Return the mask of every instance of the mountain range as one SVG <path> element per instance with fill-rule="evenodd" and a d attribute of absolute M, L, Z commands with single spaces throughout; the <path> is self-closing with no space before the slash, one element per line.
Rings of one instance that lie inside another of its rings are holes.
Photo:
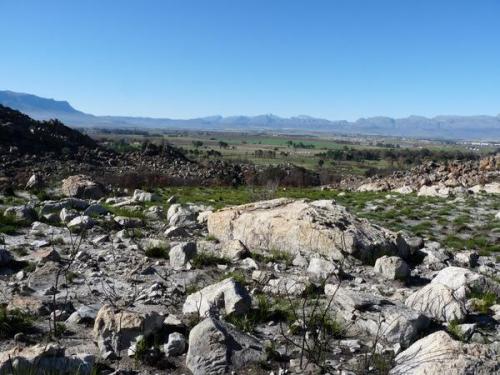
<path fill-rule="evenodd" d="M 310 133 L 329 133 L 392 136 L 432 139 L 474 140 L 479 141 L 500 141 L 500 115 L 494 116 L 438 116 L 430 118 L 419 116 L 412 116 L 404 118 L 377 117 L 363 118 L 353 122 L 342 120 L 335 121 L 307 116 L 300 116 L 285 118 L 270 114 L 255 116 L 231 116 L 227 117 L 217 116 L 189 119 L 152 118 L 145 117 L 109 116 L 97 116 L 79 111 L 71 106 L 67 101 L 61 101 L 39 97 L 34 95 L 9 91 L 0 91 L 0 104 L 16 109 L 38 120 L 44 120 L 56 118 L 73 127 L 121 128 L 147 128 L 151 129 L 164 128 L 198 130 L 212 130 L 269 131 L 297 133 L 305 134 Z"/>

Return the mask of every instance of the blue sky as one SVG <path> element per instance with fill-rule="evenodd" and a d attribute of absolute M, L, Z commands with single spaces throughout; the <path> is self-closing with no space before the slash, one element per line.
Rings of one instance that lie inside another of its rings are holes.
<path fill-rule="evenodd" d="M 10 89 L 68 101 L 78 109 L 95 114 L 131 115 L 183 118 L 220 114 L 224 115 L 272 113 L 283 116 L 304 114 L 332 119 L 351 119 L 379 115 L 401 117 L 413 114 L 431 116 L 439 114 L 500 114 L 500 1 L 496 0 L 205 0 L 43 0 L 0 0 L 0 89 Z"/>

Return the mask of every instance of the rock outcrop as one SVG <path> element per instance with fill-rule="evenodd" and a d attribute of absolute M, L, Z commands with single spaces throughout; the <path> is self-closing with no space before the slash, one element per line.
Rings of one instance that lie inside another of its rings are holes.
<path fill-rule="evenodd" d="M 312 254 L 317 253 L 333 259 L 341 259 L 346 255 L 351 255 L 368 262 L 374 262 L 378 257 L 387 253 L 392 254 L 398 253 L 398 247 L 396 243 L 397 234 L 371 224 L 366 220 L 358 218 L 351 214 L 343 207 L 332 201 L 324 200 L 315 201 L 280 198 L 275 200 L 265 201 L 223 209 L 210 215 L 208 219 L 208 232 L 223 242 L 233 240 L 240 240 L 248 249 L 274 249 L 295 254 L 301 251 Z"/>
<path fill-rule="evenodd" d="M 147 314 L 125 310 L 119 311 L 109 305 L 104 305 L 99 311 L 95 320 L 93 333 L 102 355 L 106 357 L 113 355 L 117 355 L 123 350 L 128 349 L 139 335 L 147 336 L 156 332 L 163 326 L 164 316 L 161 315 L 154 311 Z"/>
<path fill-rule="evenodd" d="M 65 196 L 70 197 L 93 199 L 98 199 L 104 196 L 104 188 L 99 184 L 93 181 L 90 177 L 83 175 L 76 175 L 66 178 L 62 183 L 62 191 Z"/>

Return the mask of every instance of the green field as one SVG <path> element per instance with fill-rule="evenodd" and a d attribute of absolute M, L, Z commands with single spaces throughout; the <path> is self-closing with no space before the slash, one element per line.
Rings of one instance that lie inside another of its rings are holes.
<path fill-rule="evenodd" d="M 91 133 L 93 137 L 120 152 L 140 149 L 142 142 L 167 143 L 182 149 L 190 159 L 203 162 L 209 159 L 220 158 L 237 162 L 250 163 L 258 165 L 275 165 L 289 163 L 327 174 L 340 176 L 349 174 L 366 175 L 376 173 L 389 173 L 394 170 L 411 168 L 420 161 L 411 155 L 404 158 L 405 153 L 418 152 L 424 149 L 428 151 L 427 159 L 453 159 L 456 153 L 461 153 L 470 158 L 493 151 L 493 147 L 484 147 L 477 149 L 458 143 L 369 136 L 301 135 L 258 133 L 184 131 L 164 131 L 146 132 L 138 134 Z M 380 156 L 376 158 L 357 158 L 343 160 L 324 155 L 329 152 L 348 153 L 372 152 Z M 398 154 L 391 157 L 391 152 Z M 443 156 L 443 152 L 451 154 Z"/>

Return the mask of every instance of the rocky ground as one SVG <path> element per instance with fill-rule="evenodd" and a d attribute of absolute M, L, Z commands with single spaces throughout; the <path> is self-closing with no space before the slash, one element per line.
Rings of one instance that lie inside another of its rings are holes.
<path fill-rule="evenodd" d="M 500 265 L 497 251 L 499 196 L 480 189 L 474 194 L 457 191 L 447 197 L 419 197 L 414 193 L 355 193 L 335 192 L 335 198 L 316 200 L 282 198 L 219 208 L 210 200 L 188 204 L 176 196 L 166 197 L 158 192 L 110 190 L 85 176 L 73 176 L 42 195 L 18 190 L 15 196 L 1 196 L 0 230 L 3 234 L 0 249 L 0 374 L 29 373 L 176 374 L 321 374 L 500 374 Z M 446 239 L 453 234 L 467 242 L 479 228 L 491 247 L 481 247 L 474 240 L 454 248 Z M 39 177 L 31 178 L 27 188 L 35 189 Z M 417 230 L 410 229 L 425 221 L 432 222 Z M 399 218 L 389 212 L 402 212 Z M 464 222 L 465 211 L 470 219 Z"/>

